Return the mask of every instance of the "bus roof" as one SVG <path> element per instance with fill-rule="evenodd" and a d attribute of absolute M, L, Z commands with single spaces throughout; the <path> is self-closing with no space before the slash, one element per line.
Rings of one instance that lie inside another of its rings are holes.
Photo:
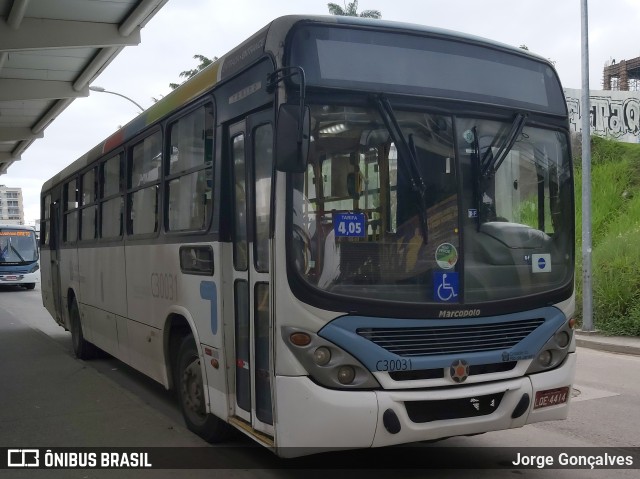
<path fill-rule="evenodd" d="M 114 150 L 158 120 L 168 115 L 181 106 L 186 104 L 212 88 L 217 84 L 231 77 L 267 53 L 272 55 L 281 66 L 284 52 L 283 47 L 285 38 L 294 25 L 300 22 L 358 26 L 405 33 L 414 33 L 472 43 L 509 52 L 517 55 L 526 56 L 554 67 L 547 59 L 520 48 L 460 32 L 415 24 L 357 17 L 326 15 L 328 16 L 286 15 L 275 19 L 235 48 L 221 57 L 190 79 L 185 82 L 68 166 L 48 180 L 43 184 L 42 191 L 48 190 L 55 184 L 78 171 L 110 151 Z"/>
<path fill-rule="evenodd" d="M 4 229 L 23 230 L 34 231 L 35 233 L 35 229 L 33 226 L 27 225 L 21 225 L 5 224 L 1 224 L 0 222 L 0 229 Z"/>

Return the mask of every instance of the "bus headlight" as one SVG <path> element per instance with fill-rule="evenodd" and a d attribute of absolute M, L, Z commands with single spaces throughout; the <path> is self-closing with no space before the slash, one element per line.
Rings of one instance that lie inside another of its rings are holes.
<path fill-rule="evenodd" d="M 33 266 L 29 271 L 29 273 L 34 273 L 39 270 L 39 264 L 37 263 L 33 265 Z"/>
<path fill-rule="evenodd" d="M 569 351 L 569 347 L 573 336 L 573 329 L 571 328 L 570 321 L 566 321 L 542 347 L 533 360 L 527 371 L 528 374 L 546 371 L 554 368 L 560 365 L 565 359 Z"/>
<path fill-rule="evenodd" d="M 314 351 L 313 358 L 315 363 L 319 366 L 323 366 L 327 364 L 331 359 L 331 355 L 330 351 L 327 347 L 321 346 Z"/>
<path fill-rule="evenodd" d="M 568 346 L 570 342 L 570 338 L 569 334 L 565 331 L 560 331 L 555 334 L 556 343 L 560 348 L 564 348 Z"/>
<path fill-rule="evenodd" d="M 540 364 L 544 367 L 548 367 L 552 362 L 553 358 L 552 352 L 548 350 L 544 350 L 539 354 L 537 359 Z"/>
<path fill-rule="evenodd" d="M 372 389 L 381 387 L 371 372 L 367 369 L 354 357 L 336 345 L 322 338 L 316 334 L 299 328 L 283 327 L 281 333 L 282 337 L 288 347 L 306 370 L 311 378 L 321 385 L 332 388 Z M 299 338 L 308 338 L 311 340 L 300 341 Z"/>
<path fill-rule="evenodd" d="M 343 366 L 338 369 L 337 376 L 338 380 L 341 384 L 346 385 L 351 384 L 355 378 L 355 369 L 351 366 Z"/>

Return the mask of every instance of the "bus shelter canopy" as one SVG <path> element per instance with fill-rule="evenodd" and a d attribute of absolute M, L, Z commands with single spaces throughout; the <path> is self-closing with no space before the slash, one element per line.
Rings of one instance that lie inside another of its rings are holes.
<path fill-rule="evenodd" d="M 5 174 L 13 162 L 20 160 L 23 153 L 37 138 L 42 138 L 46 127 L 78 97 L 88 96 L 90 84 L 126 46 L 140 44 L 140 30 L 169 0 L 93 0 L 0 0 L 0 175 Z"/>

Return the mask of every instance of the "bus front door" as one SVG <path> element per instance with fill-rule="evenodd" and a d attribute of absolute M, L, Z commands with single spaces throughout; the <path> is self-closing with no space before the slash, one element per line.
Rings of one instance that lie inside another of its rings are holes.
<path fill-rule="evenodd" d="M 269 271 L 270 267 L 269 238 L 273 132 L 271 120 L 272 115 L 270 111 L 252 115 L 230 127 L 228 136 L 233 184 L 233 273 L 235 376 L 235 415 L 250 425 L 253 430 L 273 437 L 272 383 L 273 379 L 272 330 Z"/>
<path fill-rule="evenodd" d="M 54 195 L 52 191 L 52 200 L 50 206 L 50 261 L 51 283 L 51 290 L 56 314 L 55 318 L 58 323 L 66 328 L 65 321 L 65 316 L 63 313 L 63 303 L 61 293 L 60 268 L 59 261 L 59 252 L 61 236 L 60 233 L 60 195 Z"/>

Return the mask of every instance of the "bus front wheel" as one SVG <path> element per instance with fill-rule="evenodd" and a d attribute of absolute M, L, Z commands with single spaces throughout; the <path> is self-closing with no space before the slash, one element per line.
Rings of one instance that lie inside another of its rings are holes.
<path fill-rule="evenodd" d="M 219 418 L 212 414 L 206 412 L 206 398 L 203 384 L 201 362 L 193 335 L 188 335 L 182 341 L 178 351 L 176 365 L 176 388 L 181 411 L 188 429 L 195 433 L 208 442 L 215 443 L 225 440 L 229 430 L 229 426 Z"/>
<path fill-rule="evenodd" d="M 72 339 L 72 345 L 75 356 L 79 359 L 89 359 L 93 357 L 95 352 L 95 346 L 87 341 L 85 340 L 80 319 L 79 309 L 77 303 L 74 298 L 70 310 L 70 327 Z"/>
<path fill-rule="evenodd" d="M 31 290 L 35 289 L 36 284 L 34 283 L 26 283 L 28 284 L 24 284 L 24 286 L 27 290 Z"/>

